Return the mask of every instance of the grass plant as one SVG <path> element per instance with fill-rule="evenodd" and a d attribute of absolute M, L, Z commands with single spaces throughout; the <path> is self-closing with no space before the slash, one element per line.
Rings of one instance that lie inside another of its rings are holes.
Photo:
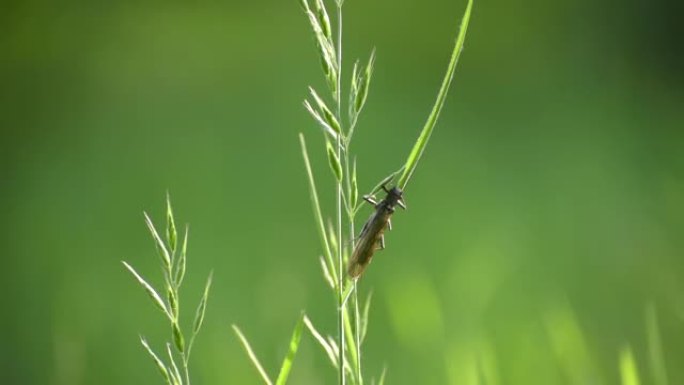
<path fill-rule="evenodd" d="M 290 340 L 288 352 L 284 358 L 275 381 L 273 381 L 261 364 L 247 339 L 242 332 L 236 325 L 232 325 L 232 328 L 242 344 L 250 360 L 257 370 L 266 385 L 284 385 L 286 384 L 296 355 L 298 350 L 305 320 L 304 314 L 302 314 L 295 327 Z"/>
<path fill-rule="evenodd" d="M 323 210 L 305 138 L 300 132 L 299 139 L 317 231 L 322 250 L 319 260 L 323 277 L 331 292 L 336 308 L 337 331 L 323 334 L 303 312 L 297 320 L 289 342 L 289 347 L 276 376 L 272 376 L 264 368 L 244 333 L 236 324 L 232 329 L 265 385 L 285 385 L 288 381 L 304 330 L 308 331 L 335 369 L 339 385 L 384 385 L 387 372 L 386 367 L 369 378 L 363 365 L 363 347 L 368 330 L 372 293 L 362 294 L 359 289 L 359 278 L 351 278 L 346 274 L 348 259 L 357 242 L 356 217 L 362 206 L 357 179 L 357 164 L 351 150 L 360 115 L 367 103 L 377 52 L 372 51 L 364 62 L 358 60 L 353 63 L 347 86 L 343 86 L 342 11 L 344 0 L 334 0 L 334 19 L 330 14 L 323 0 L 299 0 L 313 33 L 327 88 L 325 93 L 309 87 L 309 98 L 304 101 L 304 107 L 322 130 L 328 164 L 334 180 L 335 202 L 332 221 L 328 219 Z M 188 230 L 186 225 L 180 240 L 170 199 L 167 193 L 165 231 L 160 234 L 149 215 L 144 214 L 145 222 L 155 244 L 162 272 L 163 284 L 158 288 L 124 260 L 123 265 L 161 313 L 170 330 L 169 339 L 159 348 L 141 335 L 140 343 L 167 385 L 191 385 L 190 359 L 195 340 L 203 325 L 212 279 L 210 273 L 202 292 L 191 323 L 185 321 L 188 316 L 181 305 L 180 292 L 186 274 Z M 547 312 L 543 322 L 546 326 L 546 338 L 555 356 L 551 360 L 567 382 L 604 384 L 611 374 L 600 370 L 586 334 L 571 307 L 562 305 L 559 309 Z M 674 382 L 668 375 L 665 356 L 667 341 L 662 339 L 656 306 L 651 303 L 644 310 L 646 352 L 642 355 L 634 347 L 641 344 L 626 340 L 615 352 L 612 373 L 620 385 L 638 385 L 645 383 L 668 385 Z M 445 102 L 465 40 L 474 0 L 468 0 L 449 62 L 434 104 L 404 163 L 367 191 L 372 195 L 380 191 L 383 186 L 392 185 L 405 192 L 431 137 Z M 504 375 L 497 367 L 492 350 L 476 346 L 472 352 L 457 352 L 455 356 L 464 356 L 459 365 L 449 368 L 453 383 L 462 383 L 497 384 Z"/>
<path fill-rule="evenodd" d="M 182 243 L 178 250 L 178 236 L 170 199 L 167 193 L 166 208 L 166 226 L 165 237 L 160 236 L 148 214 L 144 213 L 145 221 L 155 243 L 160 260 L 164 283 L 162 290 L 157 290 L 127 262 L 121 262 L 144 290 L 169 323 L 171 331 L 170 340 L 165 343 L 164 353 L 160 355 L 142 335 L 140 338 L 141 344 L 152 359 L 165 382 L 169 385 L 191 385 L 191 380 L 189 366 L 191 352 L 196 338 L 203 324 L 212 280 L 212 273 L 208 278 L 198 305 L 196 309 L 188 340 L 181 323 L 180 289 L 186 273 L 188 234 L 188 226 L 185 227 Z"/>
<path fill-rule="evenodd" d="M 355 248 L 356 236 L 355 226 L 356 215 L 360 208 L 356 161 L 351 152 L 352 139 L 361 113 L 367 102 L 376 56 L 373 50 L 364 64 L 357 60 L 352 67 L 348 98 L 343 97 L 343 9 L 344 0 L 334 0 L 335 25 L 331 21 L 330 14 L 323 0 L 301 0 L 300 4 L 306 15 L 313 33 L 329 94 L 326 100 L 314 87 L 309 88 L 310 98 L 304 101 L 304 107 L 323 131 L 329 166 L 335 180 L 335 192 L 334 225 L 326 227 L 304 136 L 300 133 L 300 144 L 307 174 L 312 205 L 323 252 L 320 262 L 325 279 L 334 295 L 337 309 L 337 337 L 324 337 L 307 317 L 305 324 L 315 339 L 322 347 L 338 372 L 338 384 L 344 384 L 364 385 L 362 365 L 362 345 L 366 336 L 371 298 L 369 293 L 364 300 L 358 289 L 358 279 L 351 279 L 347 276 L 345 267 L 351 250 Z M 430 138 L 447 96 L 464 42 L 472 8 L 472 0 L 469 0 L 460 27 L 450 60 L 434 105 L 422 130 L 403 166 L 383 179 L 368 194 L 373 195 L 384 185 L 394 183 L 398 175 L 395 185 L 404 191 L 415 170 Z M 383 384 L 385 376 L 384 369 L 377 383 Z"/>
<path fill-rule="evenodd" d="M 320 259 L 323 275 L 334 296 L 337 309 L 337 338 L 320 333 L 309 318 L 303 312 L 297 322 L 291 337 L 288 350 L 275 381 L 264 368 L 241 329 L 235 325 L 231 326 L 265 385 L 286 385 L 300 342 L 302 333 L 305 327 L 322 348 L 337 372 L 339 385 L 385 384 L 386 369 L 380 372 L 377 380 L 365 381 L 362 366 L 362 346 L 367 334 L 372 294 L 359 295 L 358 279 L 349 279 L 345 268 L 350 251 L 355 248 L 355 227 L 356 215 L 361 206 L 357 181 L 357 167 L 350 150 L 357 123 L 368 98 L 376 55 L 374 50 L 364 64 L 357 60 L 352 67 L 348 98 L 343 102 L 342 21 L 343 0 L 335 0 L 335 23 L 334 27 L 323 0 L 299 0 L 313 31 L 329 94 L 327 102 L 313 87 L 309 88 L 310 98 L 304 101 L 304 106 L 321 128 L 324 134 L 328 162 L 335 181 L 335 207 L 334 224 L 326 225 L 304 136 L 299 135 L 301 149 L 307 174 L 312 205 L 323 252 Z M 128 263 L 123 264 L 149 296 L 170 324 L 171 338 L 165 345 L 166 356 L 162 358 L 142 336 L 140 341 L 168 385 L 190 385 L 189 361 L 192 346 L 203 322 L 212 276 L 208 280 L 197 308 L 188 343 L 180 321 L 179 291 L 186 271 L 188 230 L 186 226 L 181 248 L 177 248 L 177 232 L 170 200 L 167 194 L 166 237 L 161 237 L 147 214 L 145 220 L 157 247 L 164 279 L 163 290 L 157 290 Z M 395 185 L 404 191 L 420 159 L 430 138 L 446 98 L 464 42 L 473 2 L 469 0 L 445 75 L 435 103 L 421 132 L 403 166 L 383 179 L 370 192 L 370 196 L 399 177 Z"/>

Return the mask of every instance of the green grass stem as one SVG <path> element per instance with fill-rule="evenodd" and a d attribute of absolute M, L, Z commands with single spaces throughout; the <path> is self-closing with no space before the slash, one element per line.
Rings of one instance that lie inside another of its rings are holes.
<path fill-rule="evenodd" d="M 469 0 L 461 22 L 460 29 L 451 56 L 451 58 L 435 103 L 422 130 L 409 155 L 405 164 L 403 172 L 397 184 L 400 189 L 404 190 L 418 163 L 432 134 L 434 127 L 436 124 L 447 96 L 459 58 L 463 48 L 472 8 L 473 0 Z"/>

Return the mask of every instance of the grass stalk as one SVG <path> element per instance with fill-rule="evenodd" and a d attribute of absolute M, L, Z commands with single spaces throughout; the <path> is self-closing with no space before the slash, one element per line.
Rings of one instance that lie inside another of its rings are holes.
<path fill-rule="evenodd" d="M 360 207 L 356 179 L 356 162 L 351 162 L 350 149 L 352 136 L 357 124 L 360 113 L 366 102 L 375 60 L 375 49 L 371 54 L 365 67 L 357 61 L 353 67 L 348 102 L 348 118 L 343 120 L 342 111 L 343 23 L 342 0 L 335 0 L 336 10 L 336 25 L 333 29 L 323 0 L 299 0 L 313 30 L 325 77 L 334 106 L 329 109 L 325 100 L 314 89 L 310 88 L 311 99 L 304 102 L 304 106 L 321 128 L 324 134 L 328 161 L 335 180 L 334 224 L 327 233 L 317 196 L 311 167 L 303 135 L 300 133 L 300 142 L 308 177 L 314 212 L 326 258 L 321 260 L 324 277 L 334 291 L 336 306 L 337 336 L 325 338 L 315 329 L 311 321 L 307 319 L 307 327 L 317 341 L 323 348 L 338 372 L 338 385 L 345 385 L 349 382 L 355 385 L 363 385 L 362 358 L 362 346 L 367 328 L 370 297 L 366 300 L 363 315 L 360 310 L 361 299 L 358 280 L 347 277 L 345 246 L 351 245 L 351 251 L 356 247 L 355 216 Z M 432 111 L 405 165 L 380 183 L 370 194 L 375 192 L 401 174 L 398 186 L 403 189 L 414 170 L 431 134 L 445 100 L 464 40 L 472 2 L 469 0 L 468 5 L 443 83 Z M 347 304 L 351 297 L 353 304 Z"/>
<path fill-rule="evenodd" d="M 363 385 L 362 365 L 361 346 L 361 327 L 359 306 L 358 285 L 358 280 L 354 280 L 354 310 L 355 328 L 354 328 L 356 343 L 356 350 L 357 362 L 356 367 L 358 382 L 359 385 Z"/>
<path fill-rule="evenodd" d="M 344 318 L 345 310 L 345 304 L 343 291 L 345 272 L 343 258 L 342 215 L 342 185 L 338 180 L 337 185 L 337 215 L 338 263 L 338 334 L 339 332 L 338 345 L 340 346 L 338 358 L 340 362 L 344 362 L 345 340 Z M 339 378 L 339 383 L 342 385 L 346 385 L 345 371 L 340 369 Z M 341 137 L 338 137 L 338 157 L 341 153 Z"/>
<path fill-rule="evenodd" d="M 318 195 L 311 165 L 309 158 L 304 135 L 300 133 L 299 136 L 302 153 L 307 174 L 307 178 L 309 185 L 310 196 L 315 219 L 316 219 L 317 227 L 324 251 L 325 257 L 328 264 L 328 268 L 333 270 L 330 272 L 334 278 L 335 276 L 335 283 L 339 282 L 339 276 L 335 275 L 337 270 L 333 260 L 333 255 L 325 226 L 322 212 L 320 206 Z"/>
<path fill-rule="evenodd" d="M 337 219 L 338 259 L 338 327 L 339 362 L 344 362 L 345 344 L 345 303 L 343 295 L 343 291 L 345 274 L 343 252 L 343 217 L 342 213 L 343 197 L 343 187 L 342 182 L 338 177 L 337 182 Z M 338 121 L 342 126 L 342 104 L 341 100 L 342 78 L 342 40 L 343 36 L 342 1 L 336 2 L 337 16 L 337 68 L 336 107 L 336 115 Z M 342 135 L 338 135 L 337 140 L 337 158 L 342 160 L 342 150 L 343 140 Z M 339 369 L 339 381 L 340 385 L 346 385 L 346 374 L 344 368 Z M 343 179 L 348 179 L 343 176 Z"/>

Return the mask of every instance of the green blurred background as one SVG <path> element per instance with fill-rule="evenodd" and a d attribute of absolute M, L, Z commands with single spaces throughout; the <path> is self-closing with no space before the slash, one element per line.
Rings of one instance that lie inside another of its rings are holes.
<path fill-rule="evenodd" d="M 160 277 L 154 247 L 142 219 L 144 209 L 161 225 L 165 190 L 170 191 L 179 222 L 190 222 L 189 269 L 184 304 L 195 303 L 210 269 L 216 272 L 205 326 L 193 356 L 195 384 L 257 384 L 261 383 L 228 325 L 239 323 L 270 372 L 276 372 L 298 313 L 305 309 L 321 330 L 335 331 L 334 302 L 318 270 L 319 248 L 296 133 L 306 133 L 327 215 L 332 215 L 332 185 L 320 133 L 301 106 L 309 83 L 323 90 L 322 75 L 307 22 L 296 1 L 110 1 L 4 1 L 0 15 L 0 200 L 2 255 L 1 384 L 153 384 L 162 382 L 136 338 L 142 332 L 158 347 L 168 333 L 160 315 L 118 262 L 125 258 L 156 283 Z M 362 290 L 375 292 L 363 369 L 370 375 L 388 366 L 388 384 L 477 384 L 608 384 L 620 383 L 620 363 L 635 362 L 642 384 L 684 384 L 684 155 L 684 71 L 682 1 L 528 1 L 476 1 L 466 45 L 441 121 L 405 195 L 410 210 L 397 214 L 385 250 L 377 256 L 361 283 Z M 402 164 L 432 105 L 466 1 L 347 1 L 345 7 L 345 59 L 364 58 L 376 46 L 378 58 L 370 96 L 354 140 L 362 191 Z M 306 335 L 292 373 L 291 384 L 334 384 L 335 375 L 318 346 Z"/>

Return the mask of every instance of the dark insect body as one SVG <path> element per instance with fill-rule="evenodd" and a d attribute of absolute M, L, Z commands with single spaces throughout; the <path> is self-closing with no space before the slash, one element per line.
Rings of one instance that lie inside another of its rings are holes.
<path fill-rule="evenodd" d="M 401 189 L 394 187 L 388 190 L 383 185 L 382 188 L 387 194 L 383 200 L 378 202 L 368 195 L 363 198 L 375 206 L 375 211 L 364 225 L 358 238 L 358 242 L 354 249 L 348 265 L 348 273 L 351 278 L 356 278 L 361 275 L 370 262 L 375 251 L 379 249 L 384 249 L 384 232 L 386 228 L 392 229 L 390 219 L 397 205 L 405 209 Z"/>

